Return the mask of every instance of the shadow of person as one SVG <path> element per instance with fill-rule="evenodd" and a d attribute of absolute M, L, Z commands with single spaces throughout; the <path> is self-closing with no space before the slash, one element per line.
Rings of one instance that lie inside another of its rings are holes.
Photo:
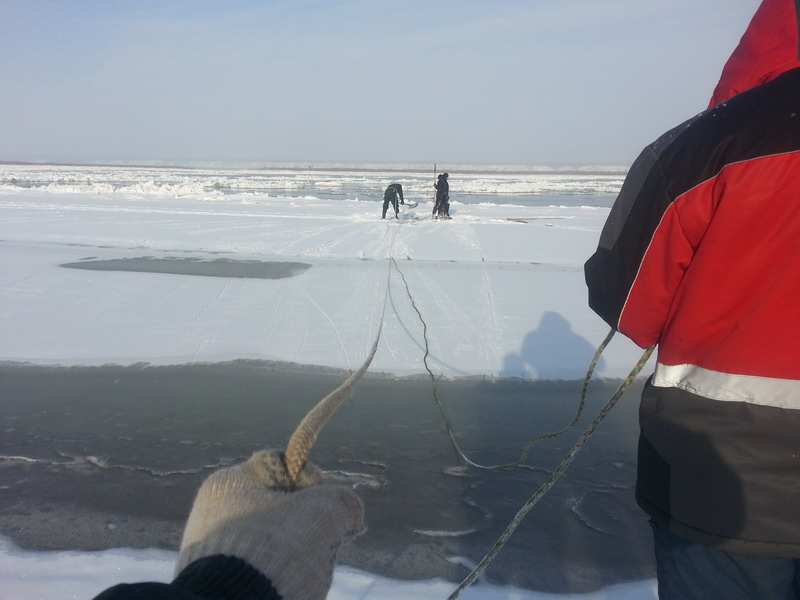
<path fill-rule="evenodd" d="M 517 377 L 535 379 L 578 379 L 583 378 L 596 350 L 590 342 L 573 331 L 569 322 L 557 312 L 548 311 L 543 314 L 538 328 L 525 336 L 519 353 L 505 355 L 501 377 Z M 605 367 L 602 357 L 595 368 L 598 373 Z"/>

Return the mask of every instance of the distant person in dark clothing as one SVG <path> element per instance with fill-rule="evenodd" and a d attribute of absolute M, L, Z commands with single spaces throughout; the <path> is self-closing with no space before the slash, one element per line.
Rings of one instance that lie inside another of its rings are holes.
<path fill-rule="evenodd" d="M 403 194 L 402 185 L 398 183 L 391 183 L 386 189 L 384 196 L 382 218 L 386 217 L 387 210 L 390 204 L 393 206 L 396 218 L 398 218 L 399 204 L 405 204 Z"/>
<path fill-rule="evenodd" d="M 445 172 L 445 173 L 439 175 L 435 184 L 436 192 L 436 199 L 432 216 L 435 218 L 450 218 L 449 211 L 450 204 L 449 201 L 449 185 L 448 180 L 449 174 Z"/>

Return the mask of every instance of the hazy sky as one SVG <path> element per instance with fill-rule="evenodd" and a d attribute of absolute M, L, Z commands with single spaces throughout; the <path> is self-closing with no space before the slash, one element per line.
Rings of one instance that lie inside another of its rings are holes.
<path fill-rule="evenodd" d="M 656 136 L 706 107 L 723 65 L 756 9 L 760 0 L 260 0 L 0 0 L 0 160 L 192 160 L 287 161 L 365 163 L 566 165 L 571 164 L 627 164 Z"/>

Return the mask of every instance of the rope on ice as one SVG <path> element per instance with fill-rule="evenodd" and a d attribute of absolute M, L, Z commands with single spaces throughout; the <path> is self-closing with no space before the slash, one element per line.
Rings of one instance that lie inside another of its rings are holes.
<path fill-rule="evenodd" d="M 377 350 L 378 344 L 381 337 L 390 284 L 391 266 L 391 261 L 388 268 L 382 310 L 377 332 L 370 352 L 360 367 L 354 372 L 337 388 L 317 403 L 302 420 L 288 441 L 284 459 L 291 487 L 295 485 L 298 476 L 307 462 L 311 450 L 319 434 L 332 416 L 350 396 L 358 383 L 368 369 Z M 398 229 L 396 228 L 392 237 L 389 252 L 390 258 L 395 244 Z"/>
<path fill-rule="evenodd" d="M 476 581 L 503 547 L 527 514 L 550 489 L 566 470 L 597 428 L 638 375 L 655 348 L 654 344 L 646 349 L 628 376 L 621 384 L 615 393 L 591 423 L 559 465 L 548 478 L 520 509 L 489 552 L 446 600 L 456 600 L 470 585 Z"/>
<path fill-rule="evenodd" d="M 285 454 L 285 461 L 290 481 L 293 485 L 306 463 L 310 452 L 319 434 L 336 410 L 349 398 L 358 382 L 367 370 L 376 352 L 380 340 L 391 283 L 391 269 L 397 269 L 413 307 L 422 323 L 425 351 L 423 362 L 432 382 L 434 397 L 440 410 L 450 438 L 459 456 L 468 464 L 476 468 L 488 470 L 509 469 L 519 466 L 526 458 L 531 448 L 540 441 L 560 436 L 574 427 L 583 412 L 588 386 L 600 357 L 616 332 L 612 329 L 598 348 L 592 360 L 583 383 L 578 409 L 571 423 L 558 431 L 541 435 L 533 439 L 525 446 L 519 459 L 511 463 L 493 466 L 479 465 L 466 456 L 455 439 L 446 410 L 438 395 L 435 377 L 428 364 L 429 347 L 427 336 L 427 325 L 415 302 L 405 277 L 393 257 L 392 253 L 398 229 L 395 230 L 390 247 L 387 276 L 380 322 L 370 353 L 360 367 L 335 390 L 325 397 L 306 415 L 290 438 Z M 548 479 L 544 482 L 520 509 L 488 553 L 447 599 L 456 600 L 473 583 L 477 580 L 508 541 L 527 514 L 552 487 L 571 464 L 597 428 L 634 381 L 654 350 L 655 345 L 646 349 L 628 376 L 590 424 Z"/>

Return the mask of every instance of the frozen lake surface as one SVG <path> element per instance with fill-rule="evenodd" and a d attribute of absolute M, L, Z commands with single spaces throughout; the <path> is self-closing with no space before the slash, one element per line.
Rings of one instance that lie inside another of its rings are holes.
<path fill-rule="evenodd" d="M 497 464 L 514 460 L 528 439 L 569 424 L 577 404 L 581 378 L 608 327 L 588 309 L 581 265 L 592 252 L 623 175 L 604 173 L 450 173 L 452 222 L 431 221 L 432 174 L 423 172 L 263 170 L 0 165 L 0 384 L 3 419 L 0 532 L 24 548 L 36 550 L 176 549 L 182 524 L 198 483 L 215 468 L 242 459 L 262 446 L 282 446 L 306 410 L 362 363 L 380 330 L 378 351 L 366 379 L 322 436 L 312 458 L 333 475 L 355 486 L 366 504 L 369 533 L 345 551 L 344 564 L 397 581 L 460 580 L 488 550 L 507 523 L 551 471 L 642 352 L 622 337 L 614 340 L 599 364 L 587 408 L 575 431 L 536 446 L 523 467 L 507 473 L 467 469 L 452 449 L 432 394 L 432 373 L 460 442 L 473 461 Z M 653 571 L 647 522 L 633 502 L 637 402 L 635 389 L 620 403 L 564 477 L 527 518 L 486 574 L 487 581 L 525 591 L 651 599 Z M 383 188 L 398 180 L 416 209 L 401 206 L 400 219 L 380 220 Z M 346 593 L 360 576 L 348 576 L 330 597 L 387 597 L 382 583 Z M 4 545 L 0 564 L 44 564 L 45 553 L 26 557 Z M 27 576 L 16 567 L 0 573 L 14 590 L 24 590 Z"/>

